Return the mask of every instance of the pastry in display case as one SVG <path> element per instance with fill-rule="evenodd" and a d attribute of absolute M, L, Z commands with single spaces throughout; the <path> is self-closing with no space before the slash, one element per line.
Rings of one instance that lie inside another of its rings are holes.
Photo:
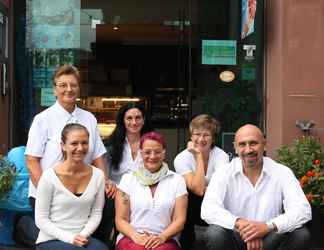
<path fill-rule="evenodd" d="M 116 126 L 115 122 L 118 111 L 120 107 L 129 102 L 140 102 L 144 104 L 147 109 L 147 99 L 140 97 L 131 97 L 113 96 L 109 97 L 105 96 L 90 96 L 88 97 L 81 98 L 79 103 L 80 107 L 94 114 L 97 120 L 98 124 L 98 128 L 101 138 L 105 139 L 112 133 Z"/>

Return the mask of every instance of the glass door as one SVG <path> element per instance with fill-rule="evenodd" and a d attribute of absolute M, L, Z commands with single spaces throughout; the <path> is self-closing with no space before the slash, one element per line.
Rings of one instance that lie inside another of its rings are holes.
<path fill-rule="evenodd" d="M 15 107 L 18 112 L 17 121 L 22 127 L 17 136 L 24 144 L 33 115 L 54 103 L 51 79 L 55 69 L 62 64 L 73 64 L 79 68 L 82 76 L 80 106 L 96 114 L 99 123 L 108 124 L 113 123 L 116 112 L 123 100 L 137 100 L 145 103 L 154 127 L 165 134 L 169 145 L 169 162 L 171 163 L 174 156 L 185 147 L 188 138 L 188 124 L 193 116 L 203 113 L 211 114 L 221 121 L 223 134 L 219 138 L 218 145 L 224 147 L 230 142 L 234 131 L 240 126 L 246 123 L 253 123 L 262 127 L 263 123 L 263 0 L 153 0 L 111 0 L 107 1 L 93 0 L 42 0 L 20 1 L 16 0 L 14 14 L 16 26 L 16 72 L 17 88 L 21 98 Z"/>
<path fill-rule="evenodd" d="M 232 143 L 234 132 L 241 126 L 247 123 L 251 123 L 263 128 L 263 88 L 263 76 L 264 10 L 264 0 L 220 0 L 216 1 L 202 0 L 192 0 L 192 16 L 196 16 L 198 31 L 192 34 L 191 79 L 191 85 L 189 92 L 191 102 L 192 116 L 203 113 L 211 114 L 220 121 L 222 128 L 217 144 L 233 156 L 234 152 Z"/>
<path fill-rule="evenodd" d="M 190 22 L 189 17 L 189 1 L 177 0 L 140 0 L 136 1 L 128 0 L 117 0 L 103 1 L 81 0 L 81 42 L 80 67 L 84 73 L 85 79 L 82 87 L 84 90 L 82 94 L 85 99 L 91 99 L 96 104 L 96 110 L 90 109 L 87 104 L 83 107 L 95 113 L 99 122 L 108 123 L 113 122 L 108 108 L 102 108 L 99 100 L 115 98 L 136 98 L 145 103 L 154 128 L 163 133 L 167 140 L 168 146 L 167 162 L 172 163 L 173 159 L 184 144 L 184 134 L 189 116 L 188 83 L 188 47 Z"/>

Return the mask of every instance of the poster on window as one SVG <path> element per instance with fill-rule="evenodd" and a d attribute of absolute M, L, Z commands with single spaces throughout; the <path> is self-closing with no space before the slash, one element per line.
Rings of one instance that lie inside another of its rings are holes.
<path fill-rule="evenodd" d="M 28 47 L 35 48 L 49 48 L 53 49 L 64 48 L 80 48 L 80 0 L 33 0 L 31 5 L 27 5 L 27 15 L 30 19 L 27 25 L 27 39 L 29 42 Z"/>
<path fill-rule="evenodd" d="M 254 27 L 256 10 L 257 0 L 242 0 L 242 15 L 241 34 L 241 39 L 243 39 L 254 32 Z"/>

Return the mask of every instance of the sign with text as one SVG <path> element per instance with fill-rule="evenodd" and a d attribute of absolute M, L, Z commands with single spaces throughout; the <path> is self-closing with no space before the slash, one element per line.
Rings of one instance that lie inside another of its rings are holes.
<path fill-rule="evenodd" d="M 232 40 L 202 40 L 202 64 L 207 65 L 236 65 L 236 58 L 237 48 L 236 41 Z"/>

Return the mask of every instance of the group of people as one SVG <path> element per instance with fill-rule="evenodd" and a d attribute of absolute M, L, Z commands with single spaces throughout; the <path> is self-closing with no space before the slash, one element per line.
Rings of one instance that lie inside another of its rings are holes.
<path fill-rule="evenodd" d="M 35 212 L 35 222 L 38 229 L 35 238 L 37 250 L 70 250 L 83 248 L 91 250 L 108 250 L 105 241 L 113 226 L 117 233 L 116 250 L 141 250 L 148 249 L 167 250 L 192 249 L 195 239 L 195 225 L 206 226 L 207 246 L 209 250 L 245 249 L 250 250 L 273 249 L 307 249 L 310 235 L 304 224 L 312 218 L 310 206 L 296 178 L 289 168 L 263 156 L 266 141 L 260 129 L 253 125 L 248 124 L 243 126 L 236 132 L 234 145 L 238 157 L 229 162 L 228 155 L 214 144 L 220 128 L 218 121 L 209 115 L 198 115 L 190 122 L 190 139 L 185 150 L 178 154 L 174 160 L 174 172 L 169 168 L 165 161 L 167 145 L 162 135 L 153 131 L 149 125 L 143 107 L 136 103 L 128 103 L 119 109 L 116 119 L 116 128 L 104 144 L 101 139 L 97 130 L 97 121 L 92 114 L 77 107 L 76 103 L 80 90 L 80 74 L 74 66 L 63 65 L 55 73 L 53 79 L 53 89 L 57 100 L 55 104 L 34 117 L 29 133 L 26 151 L 26 161 L 30 174 L 30 201 Z"/>

